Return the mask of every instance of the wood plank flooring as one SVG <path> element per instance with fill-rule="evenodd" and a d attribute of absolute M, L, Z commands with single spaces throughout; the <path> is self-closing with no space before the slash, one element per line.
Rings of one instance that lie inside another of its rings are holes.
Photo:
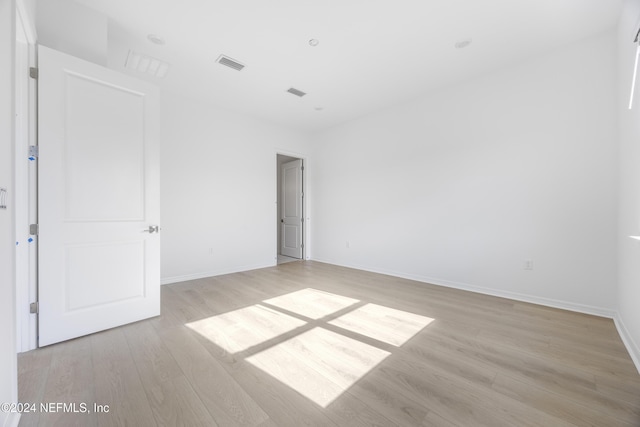
<path fill-rule="evenodd" d="M 19 426 L 483 426 L 640 426 L 640 378 L 611 320 L 309 261 L 283 264 L 276 267 L 162 286 L 162 316 L 19 355 L 19 402 L 85 404 L 92 413 L 48 412 L 24 413 Z M 93 404 L 108 405 L 108 413 L 93 413 Z"/>

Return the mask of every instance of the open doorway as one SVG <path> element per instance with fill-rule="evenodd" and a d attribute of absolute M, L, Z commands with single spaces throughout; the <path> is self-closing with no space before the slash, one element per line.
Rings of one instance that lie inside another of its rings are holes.
<path fill-rule="evenodd" d="M 304 256 L 304 205 L 303 201 L 304 195 L 303 189 L 304 181 L 304 163 L 302 159 L 281 154 L 277 154 L 277 241 L 277 263 L 280 264 L 302 260 Z"/>

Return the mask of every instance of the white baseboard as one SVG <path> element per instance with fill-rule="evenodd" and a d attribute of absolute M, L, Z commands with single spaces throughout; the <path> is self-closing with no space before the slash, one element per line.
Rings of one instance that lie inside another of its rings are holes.
<path fill-rule="evenodd" d="M 541 305 L 613 319 L 617 311 L 604 308 L 548 298 L 483 287 L 436 278 L 422 276 L 387 270 L 383 270 L 356 265 L 350 265 L 326 259 L 314 258 L 315 261 L 382 274 L 412 280 L 435 285 L 463 290 L 504 298 Z"/>
<path fill-rule="evenodd" d="M 3 424 L 4 427 L 18 427 L 21 415 L 20 413 L 15 412 L 13 413 L 8 413 L 8 415 Z"/>
<path fill-rule="evenodd" d="M 619 334 L 627 350 L 639 373 L 640 373 L 640 346 L 634 340 L 625 325 L 622 319 L 617 312 L 613 319 Z"/>
<path fill-rule="evenodd" d="M 208 271 L 185 275 L 165 277 L 161 278 L 161 285 L 165 285 L 175 283 L 217 276 L 247 271 L 274 266 L 277 264 L 274 260 L 271 264 L 262 264 L 242 266 L 234 267 L 229 269 Z"/>
<path fill-rule="evenodd" d="M 535 296 L 481 287 L 439 279 L 369 268 L 356 265 L 349 265 L 325 259 L 313 258 L 314 261 L 383 274 L 436 285 L 458 289 L 489 295 L 556 308 L 613 319 L 617 330 L 631 358 L 639 373 L 640 373 L 640 346 L 633 339 L 617 311 L 609 309 L 570 302 Z"/>

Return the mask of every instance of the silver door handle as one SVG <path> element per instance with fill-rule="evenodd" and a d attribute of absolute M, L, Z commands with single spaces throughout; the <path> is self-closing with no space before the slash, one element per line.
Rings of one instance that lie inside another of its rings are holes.
<path fill-rule="evenodd" d="M 157 225 L 149 225 L 148 229 L 142 231 L 144 232 L 153 233 L 157 233 L 160 231 L 160 227 Z"/>

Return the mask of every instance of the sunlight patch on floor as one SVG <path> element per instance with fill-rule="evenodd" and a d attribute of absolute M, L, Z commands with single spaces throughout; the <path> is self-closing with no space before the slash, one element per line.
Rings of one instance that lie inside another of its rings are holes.
<path fill-rule="evenodd" d="M 419 315 L 374 304 L 367 304 L 329 322 L 329 324 L 370 337 L 395 346 L 401 346 L 425 327 L 431 323 L 434 319 Z"/>
<path fill-rule="evenodd" d="M 313 319 L 318 319 L 350 306 L 359 302 L 358 300 L 326 292 L 308 288 L 263 301 L 266 303 L 304 316 Z"/>
<path fill-rule="evenodd" d="M 261 305 L 254 305 L 227 313 L 188 323 L 185 325 L 230 353 L 242 351 L 272 339 L 306 324 L 306 322 Z"/>
<path fill-rule="evenodd" d="M 326 407 L 368 372 L 385 359 L 391 353 L 322 328 L 318 327 L 297 336 L 247 358 L 247 361 L 300 393 L 322 407 Z"/>
<path fill-rule="evenodd" d="M 404 344 L 435 319 L 371 303 L 361 305 L 359 300 L 314 289 L 307 288 L 264 301 L 255 305 L 185 324 L 191 329 L 231 354 L 249 350 L 244 360 L 295 390 L 322 407 L 326 407 L 387 357 L 390 352 L 340 333 L 337 328 L 352 332 L 398 347 Z M 346 313 L 332 320 L 322 318 L 338 312 Z M 306 321 L 285 313 L 293 313 L 307 319 Z M 329 325 L 333 326 L 331 330 L 325 329 Z"/>

